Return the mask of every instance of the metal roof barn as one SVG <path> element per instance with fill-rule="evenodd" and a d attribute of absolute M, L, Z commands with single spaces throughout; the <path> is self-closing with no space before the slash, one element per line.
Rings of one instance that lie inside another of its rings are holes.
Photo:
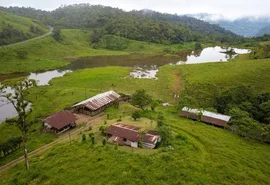
<path fill-rule="evenodd" d="M 197 109 L 191 109 L 187 107 L 184 107 L 180 113 L 180 116 L 185 117 L 196 120 L 198 119 L 198 116 L 200 112 L 202 113 L 201 120 L 201 121 L 212 124 L 219 126 L 225 126 L 229 121 L 231 117 L 226 115 L 221 114 L 208 111 L 202 110 L 204 111 L 201 111 Z"/>
<path fill-rule="evenodd" d="M 73 107 L 85 107 L 89 109 L 90 110 L 94 111 L 104 106 L 113 102 L 121 97 L 120 95 L 113 91 L 109 91 L 104 93 L 99 94 L 81 102 L 74 105 Z"/>

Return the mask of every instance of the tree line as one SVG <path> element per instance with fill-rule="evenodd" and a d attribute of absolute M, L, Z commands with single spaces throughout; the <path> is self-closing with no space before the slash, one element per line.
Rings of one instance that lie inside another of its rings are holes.
<path fill-rule="evenodd" d="M 210 84 L 193 84 L 191 85 L 187 85 L 185 90 L 181 94 L 178 108 L 180 109 L 185 106 L 192 108 L 203 108 L 203 109 L 223 114 L 229 115 L 232 117 L 229 123 L 228 129 L 240 135 L 262 140 L 270 143 L 270 93 L 258 93 L 256 92 L 248 86 L 244 85 L 236 85 L 228 89 L 220 90 L 214 85 Z"/>
<path fill-rule="evenodd" d="M 25 16 L 40 20 L 44 23 L 55 27 L 68 28 L 79 28 L 96 29 L 95 34 L 99 35 L 93 37 L 93 43 L 97 43 L 96 38 L 100 38 L 105 35 L 114 35 L 130 39 L 165 44 L 173 44 L 192 41 L 199 42 L 209 41 L 210 42 L 238 42 L 242 41 L 242 37 L 236 35 L 231 32 L 224 29 L 217 25 L 213 25 L 203 21 L 185 16 L 181 16 L 168 14 L 162 14 L 157 12 L 149 11 L 148 13 L 144 11 L 135 11 L 127 12 L 120 9 L 98 5 L 80 4 L 76 4 L 74 5 L 62 6 L 53 11 L 49 12 L 38 10 L 31 8 L 25 8 L 11 7 L 7 8 L 1 7 L 0 9 L 7 11 L 17 15 Z"/>
<path fill-rule="evenodd" d="M 9 138 L 6 142 L 0 143 L 0 157 L 4 157 L 15 151 L 21 147 L 22 141 L 23 141 L 21 136 L 17 136 L 19 137 L 13 137 Z"/>

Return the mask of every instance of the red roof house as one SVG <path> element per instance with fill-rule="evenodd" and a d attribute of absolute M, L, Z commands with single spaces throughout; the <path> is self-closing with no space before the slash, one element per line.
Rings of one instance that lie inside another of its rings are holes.
<path fill-rule="evenodd" d="M 60 111 L 44 119 L 43 122 L 44 127 L 47 129 L 53 130 L 56 133 L 60 133 L 71 128 L 76 126 L 76 122 L 77 118 L 74 114 L 69 111 Z"/>
<path fill-rule="evenodd" d="M 117 143 L 121 145 L 126 145 L 137 148 L 140 141 L 140 135 L 138 131 L 142 128 L 130 125 L 126 125 L 121 123 L 117 123 L 112 125 L 106 130 L 106 134 L 110 135 L 111 137 L 109 140 L 109 142 Z M 161 138 L 160 137 L 156 132 L 152 131 L 147 131 L 143 138 L 142 144 L 143 144 L 145 148 L 155 148 L 156 144 L 160 141 Z"/>

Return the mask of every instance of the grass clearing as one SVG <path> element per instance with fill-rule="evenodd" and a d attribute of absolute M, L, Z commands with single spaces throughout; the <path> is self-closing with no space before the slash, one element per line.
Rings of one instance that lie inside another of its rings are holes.
<path fill-rule="evenodd" d="M 178 117 L 174 107 L 170 108 L 158 108 L 157 112 L 163 112 L 169 125 L 173 128 L 175 138 L 172 145 L 175 150 L 168 150 L 162 147 L 153 152 L 149 152 L 148 155 L 144 155 L 144 150 L 133 149 L 126 147 L 120 147 L 116 151 L 112 145 L 102 146 L 100 140 L 96 146 L 92 147 L 88 137 L 86 143 L 81 143 L 81 137 L 74 138 L 71 146 L 67 143 L 59 144 L 43 153 L 31 158 L 30 161 L 31 166 L 29 172 L 26 172 L 22 163 L 0 174 L 3 184 L 17 183 L 22 184 L 109 184 L 174 184 L 259 184 L 269 184 L 270 148 L 268 145 L 252 140 L 242 138 L 225 130 L 201 123 Z M 112 108 L 108 112 L 114 113 L 123 114 L 124 109 L 120 105 L 120 110 Z M 130 117 L 125 117 L 124 120 L 128 121 Z"/>

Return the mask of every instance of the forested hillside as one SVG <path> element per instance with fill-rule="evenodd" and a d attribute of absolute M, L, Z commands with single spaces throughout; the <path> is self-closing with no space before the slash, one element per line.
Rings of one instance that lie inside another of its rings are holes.
<path fill-rule="evenodd" d="M 25 40 L 40 35 L 44 33 L 49 29 L 39 21 L 30 19 L 29 18 L 17 16 L 4 11 L 0 11 L 0 46 L 9 44 Z"/>
<path fill-rule="evenodd" d="M 136 11 L 126 12 L 120 9 L 102 6 L 92 6 L 88 4 L 79 4 L 75 5 L 63 6 L 51 12 L 46 12 L 39 10 L 35 10 L 31 8 L 20 8 L 16 7 L 12 8 L 1 8 L 18 15 L 22 15 L 38 19 L 45 23 L 55 27 L 68 28 L 81 28 L 94 29 L 95 38 L 92 38 L 93 43 L 97 43 L 102 36 L 107 35 L 114 35 L 130 39 L 149 42 L 167 44 L 172 44 L 184 42 L 205 42 L 203 41 L 212 42 L 239 42 L 242 38 L 237 36 L 231 32 L 224 29 L 216 25 L 213 25 L 194 18 L 182 17 L 176 15 L 162 14 L 156 12 L 148 11 L 152 13 L 145 13 L 145 11 Z"/>
<path fill-rule="evenodd" d="M 263 36 L 265 34 L 270 34 L 270 25 L 266 26 L 259 30 L 257 36 Z"/>

